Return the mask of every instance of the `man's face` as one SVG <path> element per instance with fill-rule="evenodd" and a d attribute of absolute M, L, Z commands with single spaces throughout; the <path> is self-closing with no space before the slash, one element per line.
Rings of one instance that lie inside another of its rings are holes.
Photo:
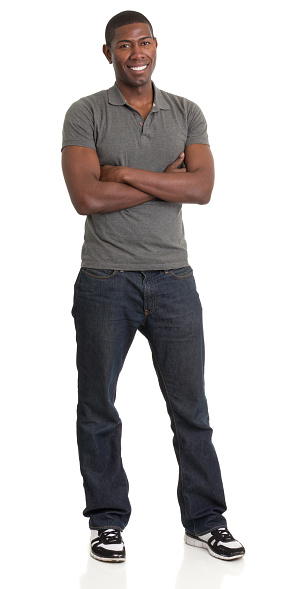
<path fill-rule="evenodd" d="M 114 38 L 110 48 L 104 44 L 103 51 L 109 62 L 113 64 L 117 83 L 122 85 L 132 87 L 138 87 L 143 86 L 149 83 L 156 63 L 156 56 L 157 40 L 152 38 L 150 29 L 148 24 L 144 23 L 134 23 L 136 24 L 125 25 L 116 29 Z"/>

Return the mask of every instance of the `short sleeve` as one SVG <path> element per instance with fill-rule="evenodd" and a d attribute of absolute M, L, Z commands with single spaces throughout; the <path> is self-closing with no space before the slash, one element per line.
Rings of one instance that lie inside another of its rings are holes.
<path fill-rule="evenodd" d="M 204 116 L 200 108 L 194 103 L 189 101 L 188 110 L 188 131 L 186 143 L 186 146 L 193 144 L 204 144 L 209 145 L 207 130 L 207 124 Z"/>
<path fill-rule="evenodd" d="M 80 98 L 77 102 L 73 103 L 66 113 L 63 127 L 62 140 L 62 148 L 66 146 L 73 145 L 92 148 L 96 150 L 96 146 L 94 138 L 94 118 L 91 106 L 84 100 Z"/>

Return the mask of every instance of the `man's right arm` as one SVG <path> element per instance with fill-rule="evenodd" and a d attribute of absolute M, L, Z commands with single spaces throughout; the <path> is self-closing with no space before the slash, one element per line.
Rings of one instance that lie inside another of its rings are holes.
<path fill-rule="evenodd" d="M 126 184 L 114 182 L 104 182 L 100 181 L 100 166 L 98 157 L 96 151 L 92 148 L 77 146 L 65 146 L 62 151 L 62 168 L 64 177 L 72 203 L 76 210 L 81 215 L 89 215 L 97 213 L 108 213 L 132 207 L 154 199 L 154 197 L 130 186 Z"/>

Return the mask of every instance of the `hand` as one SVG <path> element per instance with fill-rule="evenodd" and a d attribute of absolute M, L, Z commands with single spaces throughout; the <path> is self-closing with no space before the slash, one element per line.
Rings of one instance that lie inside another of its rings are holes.
<path fill-rule="evenodd" d="M 178 156 L 178 157 L 172 164 L 168 165 L 164 171 L 165 174 L 165 172 L 169 173 L 174 172 L 181 173 L 186 172 L 186 168 L 184 167 L 179 168 L 179 166 L 183 163 L 185 155 L 183 152 Z"/>
<path fill-rule="evenodd" d="M 122 166 L 105 165 L 100 167 L 100 181 L 105 182 L 123 182 L 122 175 Z"/>

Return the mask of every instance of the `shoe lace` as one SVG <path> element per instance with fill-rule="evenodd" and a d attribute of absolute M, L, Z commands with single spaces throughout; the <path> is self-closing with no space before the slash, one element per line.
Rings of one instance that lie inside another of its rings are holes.
<path fill-rule="evenodd" d="M 217 535 L 219 540 L 222 540 L 226 542 L 230 541 L 234 541 L 234 539 L 230 532 L 229 532 L 227 528 L 223 527 L 224 528 L 217 528 L 219 529 L 212 531 L 213 535 Z"/>
<path fill-rule="evenodd" d="M 102 530 L 100 537 L 100 542 L 102 539 L 104 544 L 108 544 L 119 543 L 120 541 L 120 530 L 112 529 Z"/>

